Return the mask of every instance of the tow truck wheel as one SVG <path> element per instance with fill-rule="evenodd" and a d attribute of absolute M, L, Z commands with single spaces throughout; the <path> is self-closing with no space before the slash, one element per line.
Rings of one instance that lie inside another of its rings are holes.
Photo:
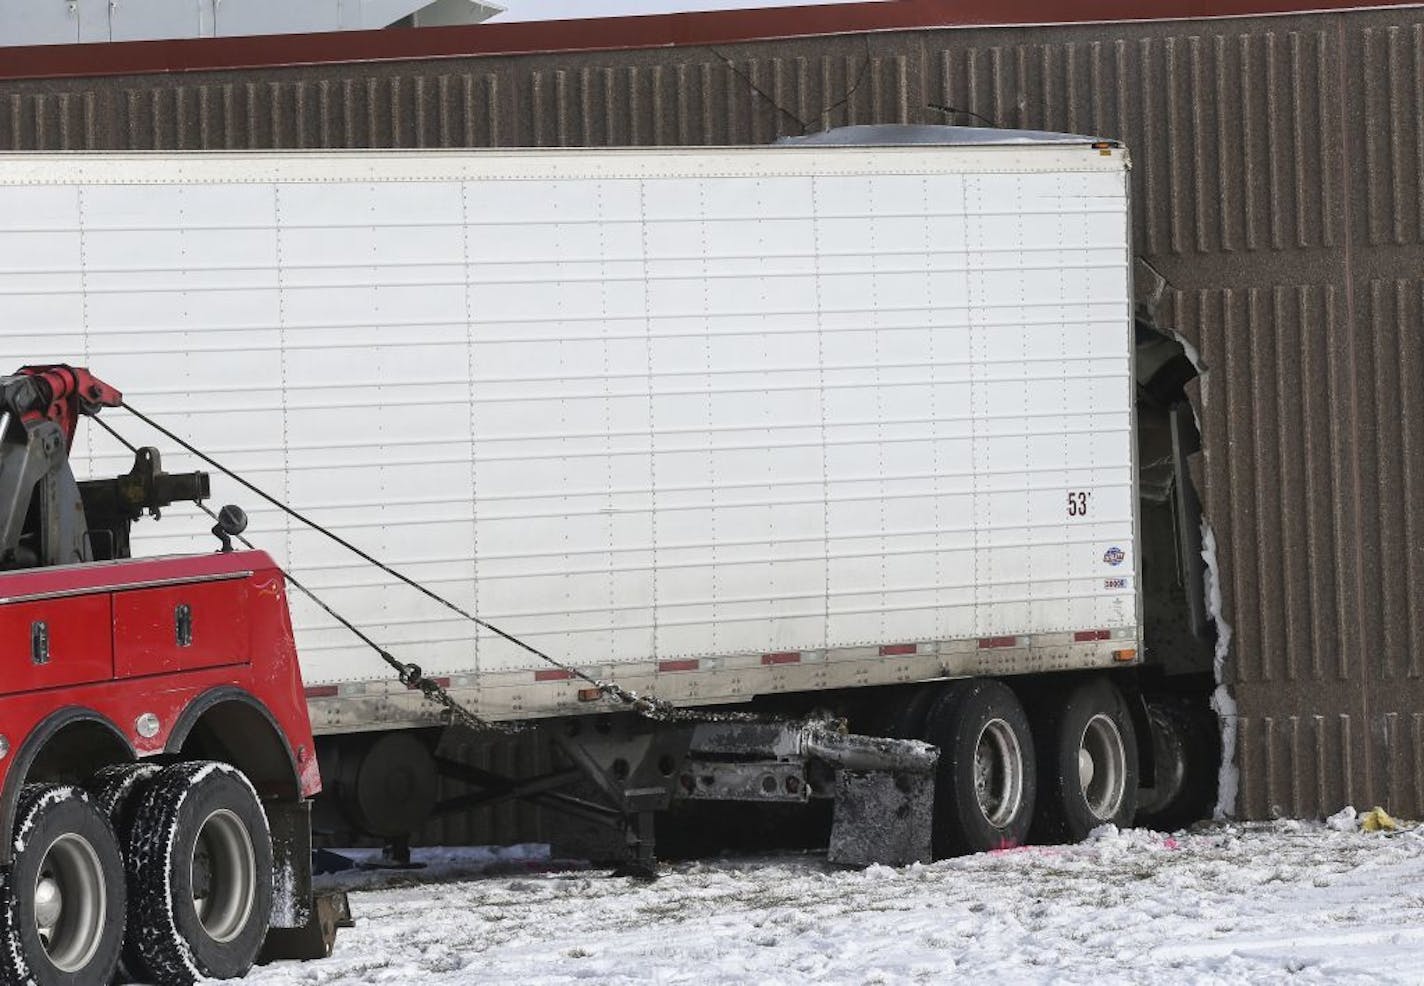
<path fill-rule="evenodd" d="M 92 776 L 85 786 L 98 808 L 109 820 L 121 848 L 128 844 L 136 804 L 146 785 L 161 769 L 159 765 L 148 762 L 112 764 L 101 769 Z M 138 980 L 141 966 L 131 943 L 126 940 L 120 956 L 117 972 L 117 982 L 126 983 Z"/>
<path fill-rule="evenodd" d="M 48 986 L 101 986 L 111 980 L 119 958 L 125 909 L 124 871 L 117 840 L 104 814 L 82 788 L 65 785 L 42 784 L 25 786 L 18 801 L 12 845 L 13 860 L 0 885 L 0 981 Z"/>
<path fill-rule="evenodd" d="M 1093 829 L 1108 823 L 1122 827 L 1131 826 L 1136 809 L 1138 762 L 1136 741 L 1128 708 L 1118 689 L 1107 678 L 1097 677 L 1075 686 L 1062 699 L 1056 694 L 1041 694 L 1036 705 L 1035 729 L 1039 774 L 1042 779 L 1032 834 L 1035 841 L 1043 843 L 1081 842 Z"/>
<path fill-rule="evenodd" d="M 940 747 L 941 754 L 937 771 L 933 823 L 933 851 L 937 858 L 1018 846 L 1024 842 L 1034 812 L 1035 764 L 1028 719 L 1017 697 L 1006 685 L 991 679 L 969 679 L 950 683 L 928 714 L 926 740 Z"/>
<path fill-rule="evenodd" d="M 264 810 L 248 779 L 233 766 L 215 762 L 184 762 L 165 768 L 152 779 L 135 807 L 126 856 L 130 900 L 128 931 L 130 946 L 145 981 L 168 986 L 185 986 L 203 978 L 238 979 L 249 971 L 267 934 L 271 910 L 273 869 L 271 839 Z"/>
<path fill-rule="evenodd" d="M 160 772 L 161 766 L 152 763 L 138 762 L 111 765 L 101 769 L 92 776 L 85 786 L 97 806 L 108 817 L 122 846 L 126 843 L 137 800 L 147 782 Z"/>

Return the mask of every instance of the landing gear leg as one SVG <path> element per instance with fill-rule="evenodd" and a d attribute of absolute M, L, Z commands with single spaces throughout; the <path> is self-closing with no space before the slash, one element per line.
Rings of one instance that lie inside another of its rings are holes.
<path fill-rule="evenodd" d="M 624 822 L 628 849 L 627 859 L 615 868 L 614 874 L 652 883 L 657 877 L 657 863 L 655 851 L 654 816 L 653 811 L 639 811 L 627 816 Z"/>
<path fill-rule="evenodd" d="M 409 834 L 388 838 L 381 857 L 371 868 L 403 870 L 418 869 L 424 868 L 424 864 L 416 864 L 411 862 L 411 847 Z"/>

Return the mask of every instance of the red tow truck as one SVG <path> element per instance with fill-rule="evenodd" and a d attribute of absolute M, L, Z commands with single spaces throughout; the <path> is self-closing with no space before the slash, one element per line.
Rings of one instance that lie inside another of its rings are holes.
<path fill-rule="evenodd" d="M 206 473 L 164 474 L 156 450 L 137 448 L 134 469 L 124 476 L 77 482 L 67 461 L 79 417 L 122 405 L 121 393 L 80 368 L 38 365 L 0 379 L 0 630 L 6 670 L 0 685 L 0 932 L 0 983 L 93 986 L 113 981 L 176 984 L 243 976 L 263 951 L 307 958 L 330 945 L 306 946 L 316 921 L 311 886 L 310 800 L 321 786 L 281 571 L 264 551 L 232 551 L 231 540 L 246 524 L 240 510 L 226 508 L 214 530 L 222 549 L 209 555 L 130 559 L 129 524 L 170 504 L 208 496 Z"/>

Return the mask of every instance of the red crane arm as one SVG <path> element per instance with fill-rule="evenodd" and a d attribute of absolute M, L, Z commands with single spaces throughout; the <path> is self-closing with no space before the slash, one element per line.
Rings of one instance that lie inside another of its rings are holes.
<path fill-rule="evenodd" d="M 94 376 L 86 369 L 58 364 L 21 367 L 17 375 L 28 377 L 36 386 L 34 395 L 21 401 L 22 406 L 12 407 L 26 424 L 41 420 L 50 420 L 58 424 L 65 435 L 67 448 L 71 449 L 79 415 L 96 415 L 101 408 L 122 406 L 122 395 L 120 391 Z"/>

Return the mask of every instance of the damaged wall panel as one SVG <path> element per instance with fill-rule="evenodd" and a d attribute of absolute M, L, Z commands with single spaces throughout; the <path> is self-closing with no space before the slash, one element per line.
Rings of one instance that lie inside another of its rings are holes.
<path fill-rule="evenodd" d="M 0 81 L 0 146 L 11 149 L 358 147 L 760 143 L 808 128 L 863 122 L 974 123 L 1088 132 L 1124 140 L 1133 151 L 1136 247 L 1170 282 L 1162 317 L 1198 348 L 1209 372 L 1196 388 L 1206 452 L 1197 467 L 1206 512 L 1220 546 L 1225 617 L 1235 630 L 1227 676 L 1239 706 L 1240 814 L 1326 814 L 1346 803 L 1384 803 L 1404 816 L 1424 813 L 1424 279 L 1424 12 L 1402 7 L 1254 18 L 1041 27 L 935 29 L 628 51 L 475 57 L 100 78 Z"/>

